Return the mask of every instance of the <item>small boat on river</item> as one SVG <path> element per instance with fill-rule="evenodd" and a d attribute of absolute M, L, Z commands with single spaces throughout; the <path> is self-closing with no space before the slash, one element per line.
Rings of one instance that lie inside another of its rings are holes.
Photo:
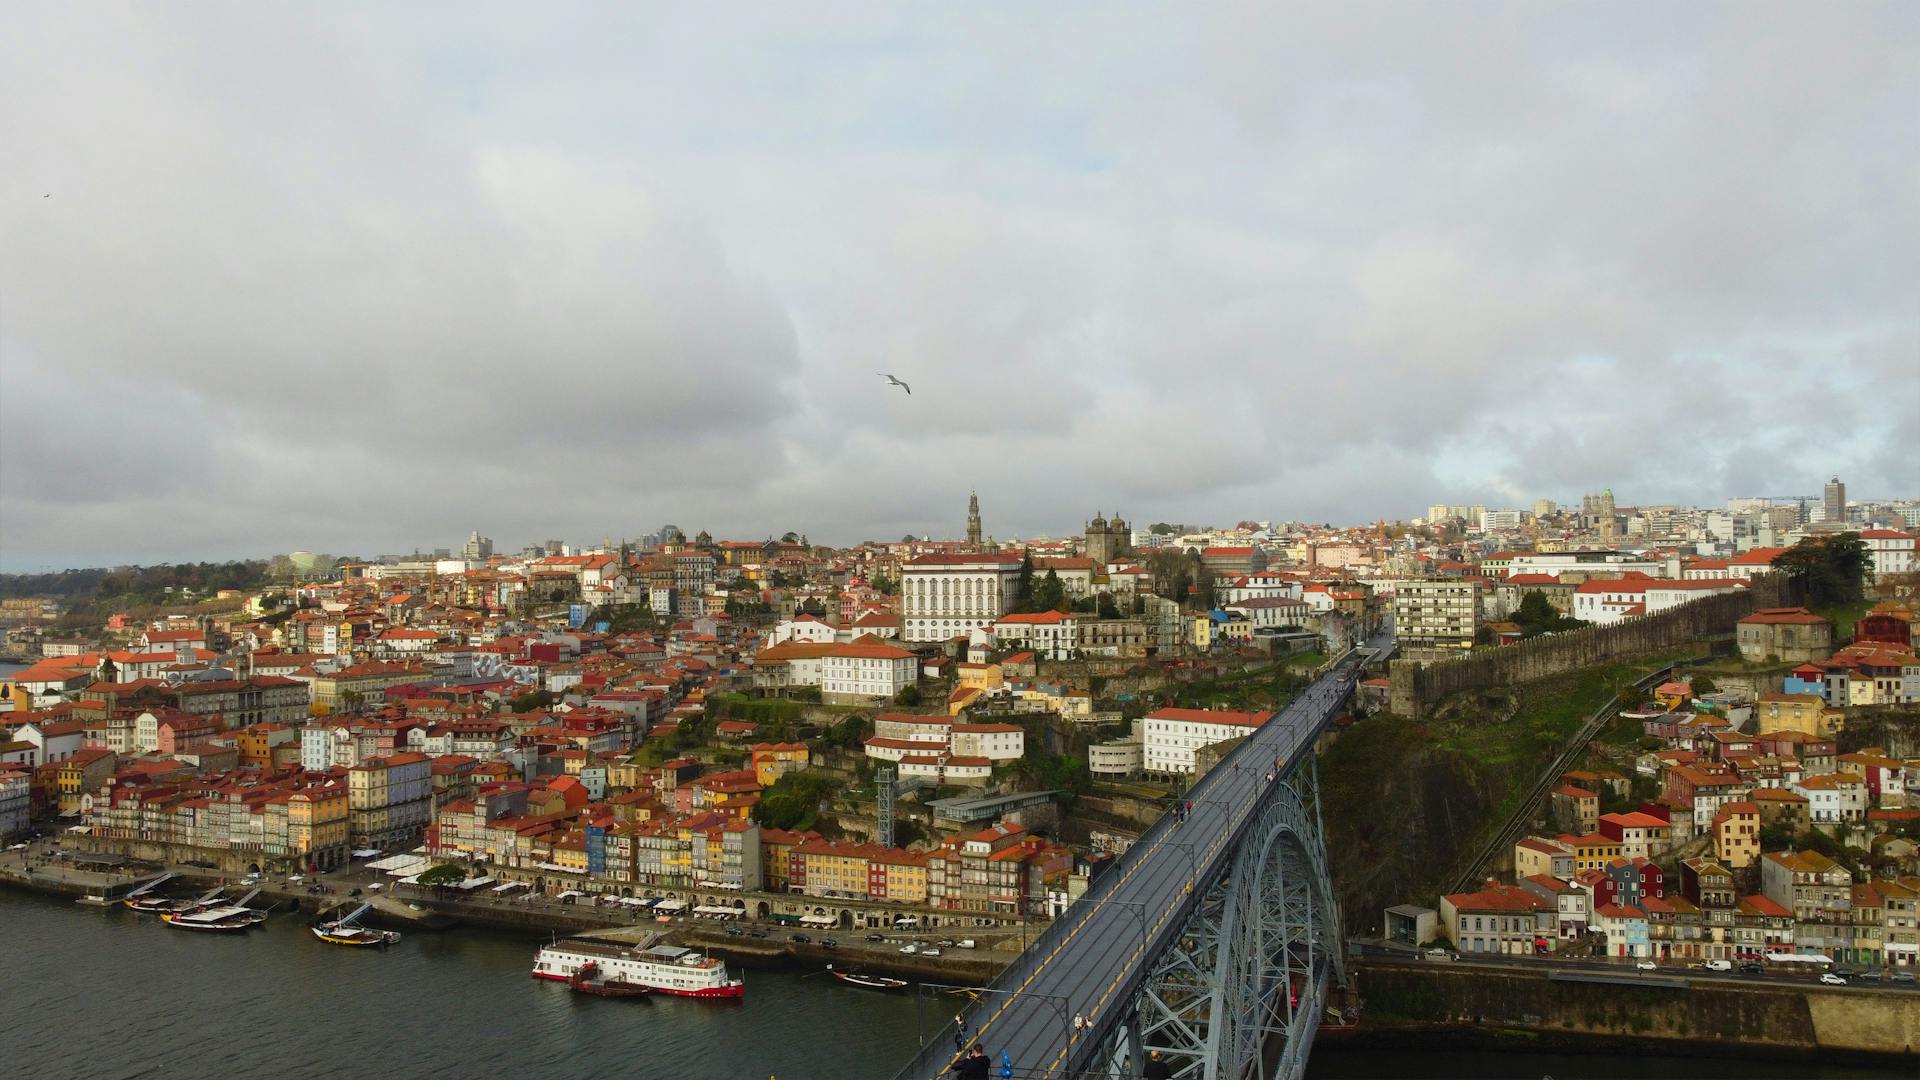
<path fill-rule="evenodd" d="M 867 989 L 890 991 L 895 991 L 907 988 L 911 984 L 906 980 L 889 977 L 846 972 L 836 969 L 830 964 L 827 970 L 836 979 L 849 985 Z"/>
<path fill-rule="evenodd" d="M 357 920 L 371 908 L 372 904 L 363 904 L 344 917 L 317 922 L 310 927 L 313 934 L 320 940 L 329 944 L 351 947 L 383 947 L 398 943 L 401 939 L 399 932 L 379 930 L 359 925 Z"/>
<path fill-rule="evenodd" d="M 162 920 L 171 927 L 206 932 L 219 932 L 236 933 L 243 932 L 266 921 L 267 915 L 263 912 L 242 907 L 220 906 L 192 912 L 161 915 Z"/>

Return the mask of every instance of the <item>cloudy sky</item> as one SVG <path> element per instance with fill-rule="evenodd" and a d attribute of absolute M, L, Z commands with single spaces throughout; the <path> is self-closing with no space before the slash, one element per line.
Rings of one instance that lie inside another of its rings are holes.
<path fill-rule="evenodd" d="M 1519 506 L 1610 485 L 1624 504 L 1811 492 L 1837 471 L 1857 496 L 1920 495 L 1920 4 L 1340 4 L 1209 8 L 1101 4 L 802 5 L 502 5 L 492 14 L 387 5 L 10 5 L 0 56 L 0 567 L 16 569 L 318 550 L 367 553 L 456 545 L 475 527 L 502 544 L 639 535 L 665 522 L 748 538 L 794 529 L 826 541 L 959 531 L 970 488 L 999 536 L 1074 529 L 1097 508 L 1143 521 L 1409 517 L 1440 500 Z"/>

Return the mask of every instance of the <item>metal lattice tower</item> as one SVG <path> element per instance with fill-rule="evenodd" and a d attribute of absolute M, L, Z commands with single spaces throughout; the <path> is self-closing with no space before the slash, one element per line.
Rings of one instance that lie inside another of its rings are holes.
<path fill-rule="evenodd" d="M 881 846 L 892 847 L 894 843 L 895 823 L 895 770 L 888 765 L 876 769 L 877 817 L 876 842 Z"/>

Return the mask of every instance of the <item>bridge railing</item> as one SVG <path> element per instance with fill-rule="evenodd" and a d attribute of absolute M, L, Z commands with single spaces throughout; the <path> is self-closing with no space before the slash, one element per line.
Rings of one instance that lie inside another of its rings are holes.
<path fill-rule="evenodd" d="M 1171 816 L 1162 816 L 1103 874 L 1093 889 L 1067 908 L 1066 916 L 1056 919 L 1027 945 L 1026 949 L 990 983 L 988 989 L 1000 992 L 1024 984 L 1061 941 L 1088 920 L 1107 916 L 1105 901 L 1136 862 L 1146 858 L 1179 827 Z M 949 1019 L 928 1037 L 912 1060 L 897 1074 L 900 1080 L 944 1075 L 956 1056 L 956 1024 Z M 1229 837 L 1211 866 L 1195 868 L 1193 902 L 1197 902 L 1223 868 L 1231 864 L 1239 846 L 1273 792 L 1271 788 L 1260 793 L 1229 826 Z M 1148 975 L 1152 958 L 1159 955 L 1184 929 L 1186 919 L 1169 919 L 1147 940 L 1140 963 L 1133 965 L 1114 1000 L 1123 1005 L 1131 1001 Z M 1311 716 L 1310 729 L 1303 737 L 1300 748 L 1308 752 L 1340 707 L 1338 699 Z M 1216 766 L 1209 776 L 1216 776 L 1253 743 L 1249 740 Z M 1296 771 L 1302 752 L 1295 750 L 1277 780 Z M 1110 1029 L 1111 1009 L 1097 1030 Z M 1106 1076 L 1111 1074 L 1097 1072 L 1071 1075 Z M 996 1059 L 991 1075 L 999 1075 L 1000 1067 Z M 971 1045 L 973 1027 L 963 1041 Z"/>

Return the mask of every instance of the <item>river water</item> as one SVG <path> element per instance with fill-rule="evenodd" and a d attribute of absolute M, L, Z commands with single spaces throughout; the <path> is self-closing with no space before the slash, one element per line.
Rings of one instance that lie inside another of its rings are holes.
<path fill-rule="evenodd" d="M 626 1000 L 585 997 L 528 975 L 542 937 L 466 929 L 415 933 L 385 952 L 325 946 L 307 933 L 304 916 L 282 914 L 248 935 L 190 935 L 124 909 L 88 909 L 65 900 L 0 889 L 0 1077 L 188 1078 L 517 1077 L 605 1077 L 715 1080 L 891 1077 L 917 1046 L 915 997 L 848 989 L 825 975 L 746 968 L 747 994 L 738 1004 L 669 998 Z"/>
<path fill-rule="evenodd" d="M 263 929 L 239 936 L 186 934 L 124 909 L 94 910 L 59 899 L 0 888 L 0 1076 L 36 1078 L 382 1078 L 601 1077 L 678 1080 L 885 1080 L 912 1056 L 922 1022 L 931 1031 L 952 999 L 854 990 L 817 973 L 746 968 L 747 994 L 739 1003 L 588 998 L 528 976 L 540 936 L 471 929 L 414 933 L 386 952 L 331 948 L 311 938 L 300 915 L 275 916 Z M 1382 1052 L 1321 1044 L 1308 1073 L 1318 1080 L 1383 1077 L 1456 1078 L 1683 1078 L 1861 1080 L 1902 1075 L 1896 1071 L 1782 1061 L 1464 1051 Z"/>

